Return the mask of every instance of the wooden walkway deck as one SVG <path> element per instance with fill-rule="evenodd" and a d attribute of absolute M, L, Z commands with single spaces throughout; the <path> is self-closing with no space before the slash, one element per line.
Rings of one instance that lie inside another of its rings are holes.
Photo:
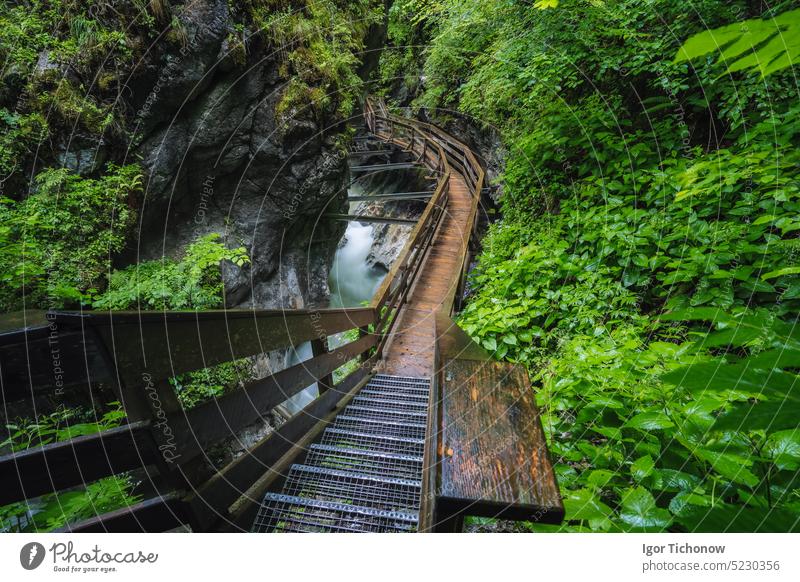
<path fill-rule="evenodd" d="M 416 282 L 405 305 L 399 315 L 392 337 L 385 350 L 382 365 L 384 373 L 403 376 L 431 377 L 434 370 L 434 357 L 436 337 L 435 316 L 458 284 L 469 233 L 465 231 L 471 210 L 472 196 L 463 177 L 453 170 L 450 180 L 449 202 L 440 227 Z"/>

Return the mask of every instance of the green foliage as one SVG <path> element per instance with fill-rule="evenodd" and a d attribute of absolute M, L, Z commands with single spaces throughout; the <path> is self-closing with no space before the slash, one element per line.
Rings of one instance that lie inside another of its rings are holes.
<path fill-rule="evenodd" d="M 347 362 L 335 370 L 332 375 L 333 383 L 337 384 L 349 375 L 357 370 L 361 364 L 358 357 Z M 360 334 L 359 329 L 355 329 L 337 334 L 329 339 L 331 350 L 339 346 L 359 340 Z"/>
<path fill-rule="evenodd" d="M 241 359 L 192 372 L 180 375 L 169 380 L 175 390 L 181 403 L 185 409 L 189 409 L 209 400 L 222 396 L 244 386 L 246 382 L 253 378 L 252 363 L 247 359 Z"/>
<path fill-rule="evenodd" d="M 370 26 L 381 21 L 384 5 L 376 0 L 361 0 L 346 2 L 306 0 L 300 3 L 281 0 L 269 0 L 252 4 L 251 13 L 255 25 L 284 56 L 281 67 L 282 76 L 290 80 L 277 107 L 278 115 L 295 116 L 307 110 L 322 113 L 334 111 L 342 117 L 351 116 L 363 86 L 358 70 Z"/>
<path fill-rule="evenodd" d="M 183 257 L 179 260 L 166 259 L 139 263 L 114 272 L 110 276 L 109 288 L 93 301 L 94 309 L 123 310 L 129 309 L 156 310 L 216 309 L 222 307 L 224 287 L 219 266 L 225 260 L 241 267 L 248 264 L 250 260 L 244 247 L 229 249 L 220 242 L 220 234 L 212 233 L 197 240 L 188 246 Z M 208 400 L 225 394 L 239 387 L 252 378 L 252 365 L 247 359 L 228 362 L 175 377 L 170 380 L 183 406 L 188 409 Z"/>
<path fill-rule="evenodd" d="M 82 489 L 43 496 L 37 499 L 0 507 L 0 532 L 49 532 L 62 527 L 68 523 L 75 523 L 105 513 L 133 505 L 141 500 L 141 496 L 132 493 L 135 484 L 130 476 L 123 475 L 104 478 L 88 484 Z"/>
<path fill-rule="evenodd" d="M 426 21 L 403 35 L 428 34 L 430 46 L 424 57 L 425 84 L 415 106 L 453 108 L 499 129 L 508 152 L 503 179 L 502 221 L 491 226 L 471 281 L 472 295 L 459 324 L 496 357 L 526 364 L 534 381 L 567 511 L 566 531 L 793 531 L 800 527 L 800 495 L 798 447 L 797 337 L 794 326 L 800 313 L 798 148 L 800 101 L 789 70 L 771 69 L 786 60 L 774 51 L 775 21 L 764 19 L 773 32 L 751 47 L 766 53 L 770 68 L 755 76 L 745 60 L 725 76 L 704 51 L 689 64 L 674 57 L 682 41 L 699 34 L 688 46 L 695 52 L 717 32 L 700 32 L 756 16 L 745 2 L 655 0 L 651 2 L 562 0 L 556 7 L 506 1 L 445 1 L 435 28 Z M 794 13 L 778 13 L 787 45 L 794 46 Z M 729 57 L 753 53 L 734 39 L 721 47 Z M 409 26 L 410 15 L 401 16 L 398 25 Z M 551 526 L 532 526 L 535 531 L 553 531 Z"/>
<path fill-rule="evenodd" d="M 696 34 L 687 40 L 679 50 L 675 60 L 679 62 L 686 61 L 710 54 L 718 54 L 717 63 L 726 65 L 726 74 L 744 70 L 760 72 L 762 77 L 792 66 L 800 56 L 800 10 L 792 10 L 767 19 L 752 19 Z"/>
<path fill-rule="evenodd" d="M 82 178 L 65 169 L 46 169 L 35 177 L 35 191 L 21 202 L 0 197 L 0 275 L 4 284 L 0 296 L 0 305 L 5 310 L 20 309 L 23 302 L 29 307 L 59 307 L 87 301 L 104 282 L 104 277 L 110 269 L 111 256 L 122 249 L 135 217 L 132 207 L 134 198 L 141 188 L 141 173 L 137 164 L 120 167 L 109 165 L 104 176 L 98 179 Z"/>
<path fill-rule="evenodd" d="M 55 412 L 47 415 L 41 415 L 35 419 L 20 419 L 14 424 L 5 425 L 9 433 L 8 438 L 0 443 L 0 450 L 9 450 L 15 452 L 38 446 L 96 433 L 119 426 L 120 422 L 125 418 L 125 414 L 119 402 L 112 402 L 107 406 L 108 410 L 99 418 L 86 418 L 86 414 L 77 409 L 61 408 Z"/>
<path fill-rule="evenodd" d="M 0 531 L 46 532 L 99 514 L 131 505 L 139 501 L 140 497 L 133 494 L 134 482 L 128 475 L 117 475 L 98 480 L 78 489 L 46 495 L 41 497 L 0 507 Z M 0 450 L 22 451 L 34 447 L 95 433 L 119 426 L 125 414 L 118 402 L 111 402 L 107 411 L 100 418 L 90 417 L 76 409 L 61 409 L 49 415 L 41 415 L 34 420 L 21 420 L 6 426 L 11 436 L 0 444 Z"/>
<path fill-rule="evenodd" d="M 41 141 L 47 137 L 48 129 L 45 119 L 38 113 L 25 115 L 11 112 L 4 108 L 0 108 L 0 121 L 2 125 L 0 131 L 0 174 L 5 178 L 20 170 L 20 161 L 30 154 Z"/>
<path fill-rule="evenodd" d="M 128 309 L 159 310 L 206 309 L 219 308 L 222 304 L 223 283 L 219 268 L 221 261 L 229 261 L 241 267 L 250 262 L 245 247 L 229 249 L 219 241 L 221 235 L 213 233 L 199 239 L 187 247 L 184 257 L 180 260 L 165 259 L 139 263 L 120 270 L 114 271 L 111 275 L 108 289 L 94 300 L 93 305 L 95 309 L 123 310 Z"/>

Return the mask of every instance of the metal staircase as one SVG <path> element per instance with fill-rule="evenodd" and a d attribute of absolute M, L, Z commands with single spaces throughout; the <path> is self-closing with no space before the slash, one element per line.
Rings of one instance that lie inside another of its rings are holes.
<path fill-rule="evenodd" d="M 407 532 L 416 530 L 421 494 L 422 464 L 430 384 L 429 379 L 382 375 L 376 375 L 324 432 L 319 443 L 311 445 L 303 463 L 292 466 L 281 493 L 269 493 L 265 496 L 254 523 L 253 532 Z"/>

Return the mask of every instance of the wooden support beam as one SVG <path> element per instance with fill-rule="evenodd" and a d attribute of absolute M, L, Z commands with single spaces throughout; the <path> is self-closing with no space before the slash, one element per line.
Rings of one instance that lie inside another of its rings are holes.
<path fill-rule="evenodd" d="M 104 345 L 109 346 L 110 357 L 116 365 L 118 376 L 125 390 L 142 393 L 150 380 L 160 380 L 179 374 L 301 343 L 319 337 L 320 333 L 330 335 L 372 323 L 375 317 L 372 308 L 350 308 L 345 309 L 293 310 L 227 310 L 176 312 L 54 312 L 55 321 L 66 325 L 91 327 L 97 331 Z"/>
<path fill-rule="evenodd" d="M 347 200 L 350 202 L 377 201 L 384 200 L 389 201 L 412 200 L 417 200 L 421 201 L 431 198 L 435 191 L 420 191 L 416 192 L 403 192 L 382 194 L 378 194 L 362 196 L 349 196 Z"/>
<path fill-rule="evenodd" d="M 334 370 L 373 347 L 377 342 L 376 336 L 367 336 L 328 352 L 314 352 L 314 357 L 265 378 L 253 381 L 243 388 L 203 404 L 187 412 L 185 416 L 176 420 L 180 429 L 179 447 L 181 451 L 191 448 L 198 443 L 203 446 L 231 437 L 266 414 L 273 408 L 317 381 L 321 392 L 332 386 L 331 374 Z M 322 340 L 312 340 L 312 349 L 316 341 Z"/>
<path fill-rule="evenodd" d="M 413 225 L 417 223 L 417 220 L 386 217 L 380 217 L 360 215 L 339 214 L 329 213 L 323 215 L 324 218 L 343 221 L 354 221 L 367 223 L 400 224 Z"/>
<path fill-rule="evenodd" d="M 37 497 L 48 493 L 93 482 L 98 479 L 156 463 L 158 454 L 150 435 L 148 423 L 135 423 L 95 434 L 33 448 L 27 450 L 0 456 L 0 475 L 4 476 L 3 485 L 0 489 L 0 505 Z"/>
<path fill-rule="evenodd" d="M 402 163 L 393 163 L 369 165 L 357 166 L 351 166 L 350 168 L 351 172 L 368 172 L 381 171 L 404 170 L 422 167 L 419 164 L 411 162 L 404 162 Z"/>

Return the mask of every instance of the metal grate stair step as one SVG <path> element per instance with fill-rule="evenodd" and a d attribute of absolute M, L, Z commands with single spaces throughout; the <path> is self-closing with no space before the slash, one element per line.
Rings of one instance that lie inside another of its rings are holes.
<path fill-rule="evenodd" d="M 378 408 L 383 408 L 403 412 L 427 412 L 427 406 L 421 403 L 394 399 L 388 399 L 374 398 L 370 396 L 357 396 L 353 399 L 353 403 L 360 406 Z"/>
<path fill-rule="evenodd" d="M 428 394 L 420 395 L 412 391 L 400 392 L 383 388 L 375 389 L 368 386 L 360 392 L 360 396 L 373 399 L 397 401 L 401 401 L 426 406 L 428 399 Z"/>
<path fill-rule="evenodd" d="M 349 471 L 336 470 L 304 465 L 294 465 L 291 469 L 284 486 L 283 494 L 351 505 L 362 505 L 384 510 L 415 512 L 419 505 L 421 489 L 421 481 L 361 474 Z"/>
<path fill-rule="evenodd" d="M 288 495 L 269 493 L 265 497 L 254 524 L 254 531 L 261 532 L 283 531 L 288 532 L 401 532 L 414 531 L 418 518 L 418 513 L 386 511 L 366 507 L 315 500 Z"/>
<path fill-rule="evenodd" d="M 394 395 L 400 398 L 413 397 L 411 398 L 427 399 L 429 396 L 429 390 L 426 388 L 397 387 L 378 384 L 371 384 L 363 389 L 369 392 L 390 395 Z"/>
<path fill-rule="evenodd" d="M 422 459 L 425 440 L 430 383 L 428 379 L 379 375 L 373 377 L 323 432 L 320 440 L 310 446 L 303 463 L 292 466 L 284 482 L 281 494 L 271 493 L 265 496 L 253 527 L 254 531 L 361 532 L 389 532 L 412 531 L 416 529 L 421 493 Z"/>
<path fill-rule="evenodd" d="M 427 378 L 400 376 L 377 374 L 371 379 L 370 383 L 381 381 L 391 383 L 421 385 L 430 386 L 430 380 Z"/>
<path fill-rule="evenodd" d="M 304 462 L 309 465 L 356 472 L 365 474 L 406 479 L 418 478 L 422 469 L 422 456 L 359 450 L 315 444 L 311 446 Z"/>
<path fill-rule="evenodd" d="M 377 435 L 342 429 L 329 428 L 324 431 L 321 444 L 340 446 L 368 451 L 375 451 L 415 455 L 423 455 L 424 439 L 401 438 Z"/>
<path fill-rule="evenodd" d="M 391 436 L 401 438 L 424 439 L 426 427 L 424 424 L 420 424 L 389 422 L 342 415 L 339 415 L 334 423 L 333 428 L 345 430 L 353 430 L 359 432 L 373 434 L 381 436 Z"/>
<path fill-rule="evenodd" d="M 357 405 L 350 405 L 345 408 L 344 413 L 348 416 L 364 418 L 376 420 L 384 420 L 394 422 L 425 424 L 427 418 L 427 414 L 423 412 L 404 412 L 395 410 L 361 406 Z"/>

